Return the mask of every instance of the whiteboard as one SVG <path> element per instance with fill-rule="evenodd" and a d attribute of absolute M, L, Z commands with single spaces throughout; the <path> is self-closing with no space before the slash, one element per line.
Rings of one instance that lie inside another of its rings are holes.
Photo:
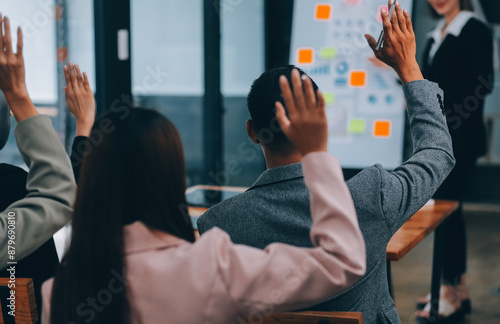
<path fill-rule="evenodd" d="M 293 20 L 290 62 L 304 70 L 318 85 L 325 96 L 329 126 L 329 151 L 340 160 L 342 167 L 357 169 L 380 163 L 387 169 L 394 169 L 402 163 L 403 153 L 405 103 L 401 85 L 395 72 L 387 66 L 381 64 L 376 60 L 364 37 L 367 32 L 377 39 L 382 28 L 380 14 L 381 8 L 387 8 L 387 1 L 373 0 L 329 0 L 325 1 L 295 0 Z M 413 0 L 400 0 L 403 7 L 411 13 Z"/>

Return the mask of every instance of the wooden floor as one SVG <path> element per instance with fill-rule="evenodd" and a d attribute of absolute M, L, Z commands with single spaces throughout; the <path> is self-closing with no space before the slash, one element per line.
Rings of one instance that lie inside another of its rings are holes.
<path fill-rule="evenodd" d="M 467 211 L 466 216 L 468 231 L 468 273 L 469 289 L 471 294 L 473 313 L 468 316 L 466 323 L 496 324 L 500 322 L 500 292 L 495 292 L 495 288 L 500 289 L 500 212 L 473 212 Z M 394 262 L 392 266 L 396 304 L 403 324 L 411 324 L 416 323 L 414 319 L 415 303 L 415 297 L 426 295 L 430 289 L 431 265 L 432 257 L 433 235 L 430 235 L 400 261 Z"/>

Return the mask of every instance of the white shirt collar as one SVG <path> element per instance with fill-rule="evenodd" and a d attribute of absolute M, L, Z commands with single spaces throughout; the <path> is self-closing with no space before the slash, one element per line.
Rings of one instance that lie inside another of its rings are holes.
<path fill-rule="evenodd" d="M 427 34 L 428 38 L 433 38 L 436 43 L 440 43 L 448 34 L 458 37 L 469 20 L 474 17 L 473 13 L 469 11 L 461 11 L 454 19 L 449 25 L 446 30 L 443 36 L 442 31 L 444 27 L 446 23 L 444 19 L 441 19 L 437 25 L 434 30 Z"/>

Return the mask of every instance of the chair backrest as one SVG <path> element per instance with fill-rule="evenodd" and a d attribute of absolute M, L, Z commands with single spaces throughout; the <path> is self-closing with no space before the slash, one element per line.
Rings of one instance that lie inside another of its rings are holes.
<path fill-rule="evenodd" d="M 251 318 L 247 319 L 246 324 L 273 324 L 277 323 L 284 324 L 363 324 L 364 322 L 362 313 L 358 312 L 320 312 L 308 311 L 306 312 L 296 312 L 275 314 L 262 318 Z"/>
<path fill-rule="evenodd" d="M 15 278 L 15 288 L 12 286 L 11 290 L 15 290 L 15 324 L 35 324 L 38 320 L 38 314 L 37 312 L 35 296 L 32 279 L 20 278 Z M 9 287 L 10 282 L 10 278 L 0 278 L 0 287 Z M 2 309 L 0 306 L 0 324 L 4 324 L 4 316 L 11 316 L 7 314 L 2 314 Z M 2 298 L 1 303 L 5 303 L 8 301 Z"/>

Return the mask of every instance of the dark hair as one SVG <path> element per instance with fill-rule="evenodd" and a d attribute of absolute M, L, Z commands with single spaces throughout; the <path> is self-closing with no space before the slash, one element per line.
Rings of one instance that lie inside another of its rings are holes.
<path fill-rule="evenodd" d="M 255 80 L 251 87 L 247 100 L 249 112 L 254 125 L 254 129 L 258 135 L 262 143 L 268 147 L 274 152 L 284 155 L 291 153 L 294 149 L 293 145 L 283 133 L 275 116 L 276 112 L 275 103 L 279 101 L 284 104 L 279 83 L 279 79 L 283 74 L 291 83 L 291 74 L 294 68 L 298 69 L 302 77 L 306 73 L 291 64 L 283 67 L 275 68 L 263 73 L 259 78 Z M 312 82 L 315 92 L 318 88 L 313 80 Z"/>
<path fill-rule="evenodd" d="M 130 323 L 130 305 L 127 300 L 124 270 L 124 226 L 139 220 L 150 228 L 165 232 L 194 243 L 194 233 L 187 215 L 187 205 L 185 197 L 186 182 L 184 158 L 180 136 L 175 126 L 166 118 L 152 110 L 132 108 L 128 114 L 112 112 L 105 113 L 93 126 L 107 124 L 108 131 L 103 136 L 101 142 L 93 147 L 93 151 L 84 159 L 75 203 L 71 243 L 55 277 L 51 303 L 51 324 L 84 323 Z M 99 308 L 89 306 L 89 298 L 99 302 Z"/>
<path fill-rule="evenodd" d="M 472 1 L 470 0 L 460 0 L 460 8 L 461 10 L 470 11 L 474 11 L 474 7 Z M 437 19 L 441 18 L 441 14 L 440 16 L 428 1 L 427 3 L 429 11 L 430 14 L 433 19 Z"/>

